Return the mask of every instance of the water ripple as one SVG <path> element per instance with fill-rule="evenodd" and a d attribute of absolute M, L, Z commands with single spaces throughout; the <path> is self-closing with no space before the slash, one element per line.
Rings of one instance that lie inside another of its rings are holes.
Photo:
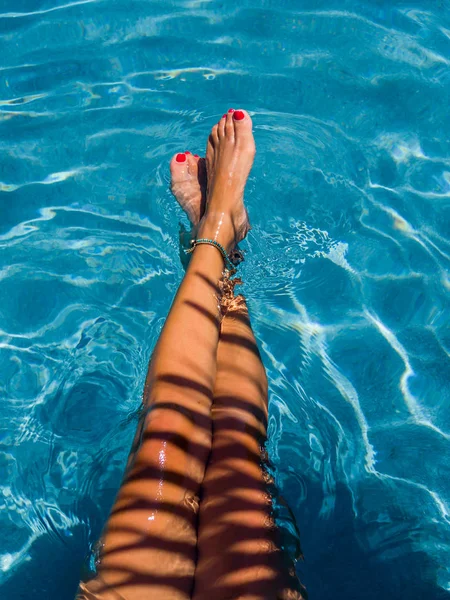
<path fill-rule="evenodd" d="M 72 2 L 65 4 L 53 7 L 46 9 L 29 12 L 17 13 L 0 13 L 0 19 L 17 18 L 32 16 L 38 16 L 69 8 L 76 6 L 100 2 L 100 0 L 77 0 L 79 1 Z"/>
<path fill-rule="evenodd" d="M 3 47 L 0 86 L 1 171 L 0 176 L 0 394 L 2 405 L 0 416 L 0 581 L 5 599 L 28 598 L 32 578 L 34 598 L 73 598 L 80 564 L 99 533 L 117 489 L 136 424 L 148 361 L 181 277 L 179 227 L 185 220 L 169 192 L 168 160 L 179 149 L 204 154 L 207 133 L 228 106 L 250 109 L 258 150 L 246 197 L 253 228 L 243 246 L 247 253 L 241 273 L 270 382 L 269 449 L 280 488 L 300 526 L 306 563 L 299 568 L 313 598 L 448 598 L 450 590 L 449 497 L 450 281 L 450 145 L 446 136 L 450 51 L 450 22 L 446 3 L 397 5 L 349 0 L 305 2 L 265 0 L 218 6 L 205 0 L 134 2 L 93 0 L 70 2 L 19 0 L 6 4 L 0 17 L 0 42 Z"/>

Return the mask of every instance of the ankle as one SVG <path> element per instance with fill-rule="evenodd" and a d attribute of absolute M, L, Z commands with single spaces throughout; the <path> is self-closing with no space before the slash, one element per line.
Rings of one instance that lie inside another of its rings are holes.
<path fill-rule="evenodd" d="M 208 211 L 200 222 L 197 234 L 197 238 L 202 238 L 211 239 L 221 244 L 227 252 L 230 252 L 235 245 L 236 234 L 233 219 L 230 214 L 223 212 L 216 212 Z"/>

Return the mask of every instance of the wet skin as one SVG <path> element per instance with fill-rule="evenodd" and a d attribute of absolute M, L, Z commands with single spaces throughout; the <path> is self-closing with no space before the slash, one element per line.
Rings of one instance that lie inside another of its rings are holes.
<path fill-rule="evenodd" d="M 80 586 L 78 598 L 177 600 L 191 598 L 195 600 L 241 598 L 258 600 L 278 598 L 303 598 L 297 579 L 287 571 L 277 544 L 277 533 L 271 520 L 271 509 L 260 459 L 260 445 L 265 441 L 267 410 L 267 382 L 243 298 L 224 299 L 222 283 L 223 259 L 215 247 L 205 245 L 196 247 L 150 362 L 144 394 L 144 411 L 121 488 L 103 534 L 97 578 Z M 185 160 L 171 159 L 172 189 L 196 228 L 198 237 L 218 240 L 229 252 L 246 234 L 249 226 L 243 202 L 243 193 L 255 152 L 251 119 L 245 111 L 234 111 L 224 116 L 211 132 L 206 150 L 207 194 L 198 169 L 203 164 L 198 157 L 183 153 Z M 220 310 L 220 300 L 227 300 Z"/>

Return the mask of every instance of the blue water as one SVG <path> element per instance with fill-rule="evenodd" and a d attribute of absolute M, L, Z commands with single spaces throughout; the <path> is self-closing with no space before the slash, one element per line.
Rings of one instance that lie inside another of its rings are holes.
<path fill-rule="evenodd" d="M 182 214 L 168 191 L 168 160 L 179 149 L 202 153 L 209 129 L 228 107 L 245 107 L 253 116 L 258 151 L 246 198 L 253 226 L 242 271 L 254 325 L 270 380 L 270 449 L 279 484 L 299 523 L 305 560 L 298 568 L 313 600 L 450 599 L 450 272 L 450 116 L 450 3 L 446 0 L 282 0 L 203 1 L 199 0 L 1 0 L 0 25 L 0 598 L 7 600 L 72 600 L 85 554 L 98 535 L 117 490 L 135 426 L 148 360 L 183 272 L 179 261 L 178 232 Z"/>

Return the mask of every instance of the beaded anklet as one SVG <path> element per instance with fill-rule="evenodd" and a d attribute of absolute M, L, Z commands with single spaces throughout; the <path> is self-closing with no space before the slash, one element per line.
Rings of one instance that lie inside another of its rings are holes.
<path fill-rule="evenodd" d="M 229 258 L 227 253 L 224 247 L 218 242 L 212 239 L 200 238 L 201 239 L 192 240 L 190 248 L 186 249 L 185 252 L 187 254 L 191 254 L 195 250 L 196 246 L 205 244 L 210 245 L 216 248 L 221 254 L 223 258 L 225 265 L 226 269 L 230 271 L 234 271 L 235 267 Z"/>

